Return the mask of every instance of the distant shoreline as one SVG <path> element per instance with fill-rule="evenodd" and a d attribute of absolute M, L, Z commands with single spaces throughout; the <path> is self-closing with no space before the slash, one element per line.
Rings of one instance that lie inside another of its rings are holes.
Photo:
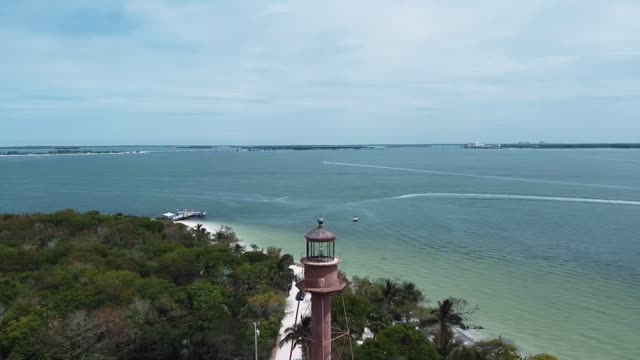
<path fill-rule="evenodd" d="M 522 142 L 520 143 L 492 143 L 482 144 L 478 143 L 464 144 L 364 144 L 342 145 L 125 145 L 103 146 L 9 146 L 0 147 L 0 157 L 29 156 L 80 155 L 108 155 L 131 154 L 142 154 L 154 152 L 253 152 L 276 151 L 354 150 L 380 150 L 400 148 L 426 148 L 433 147 L 462 148 L 474 150 L 485 149 L 497 150 L 506 149 L 640 149 L 640 143 L 534 143 Z M 166 148 L 160 151 L 153 148 Z"/>
<path fill-rule="evenodd" d="M 101 155 L 118 155 L 139 154 L 143 154 L 150 153 L 147 151 L 82 151 L 63 151 L 55 152 L 57 151 L 47 152 L 22 152 L 11 151 L 7 152 L 0 152 L 0 157 L 23 157 L 46 156 L 78 156 Z"/>
<path fill-rule="evenodd" d="M 606 149 L 604 148 L 613 149 L 640 149 L 640 143 L 518 143 L 516 144 L 500 144 L 500 148 L 527 149 Z"/>

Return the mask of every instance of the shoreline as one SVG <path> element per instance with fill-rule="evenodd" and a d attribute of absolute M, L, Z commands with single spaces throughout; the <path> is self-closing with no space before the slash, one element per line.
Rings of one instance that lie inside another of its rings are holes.
<path fill-rule="evenodd" d="M 284 333 L 285 329 L 294 325 L 295 319 L 295 312 L 297 305 L 295 297 L 298 291 L 295 285 L 296 281 L 294 279 L 290 293 L 286 300 L 285 316 L 282 321 L 282 325 L 279 333 L 278 344 Z M 176 223 L 180 223 L 192 229 L 193 229 L 200 223 L 204 229 L 213 234 L 226 224 L 212 220 L 199 221 L 198 219 L 177 220 Z M 466 346 L 490 338 L 482 336 L 478 330 L 472 329 L 467 330 L 458 329 L 454 330 L 457 336 Z M 290 347 L 286 345 L 281 348 L 276 344 L 270 360 L 288 360 Z M 310 311 L 311 301 L 311 295 L 306 293 L 305 298 L 301 304 L 299 318 Z M 238 244 L 250 250 L 250 244 L 255 244 L 258 248 L 263 249 L 263 247 L 250 239 L 245 239 L 239 238 Z M 295 262 L 290 268 L 294 270 L 296 277 L 303 276 L 303 268 L 299 263 Z M 292 360 L 301 359 L 301 354 L 298 346 L 293 352 Z M 294 262 L 296 260 L 294 255 Z"/>
<path fill-rule="evenodd" d="M 175 223 L 179 223 L 184 225 L 191 229 L 195 229 L 198 224 L 202 225 L 205 230 L 211 234 L 214 234 L 224 226 L 228 226 L 223 223 L 214 221 L 191 219 L 185 219 L 187 220 L 172 221 Z M 253 244 L 261 248 L 259 244 L 245 239 L 238 238 L 238 244 L 246 248 L 250 248 L 252 244 Z"/>

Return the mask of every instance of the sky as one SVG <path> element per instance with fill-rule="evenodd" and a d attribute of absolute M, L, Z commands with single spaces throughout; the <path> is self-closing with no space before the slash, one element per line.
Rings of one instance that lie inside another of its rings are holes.
<path fill-rule="evenodd" d="M 4 0 L 0 2 L 0 146 L 25 145 L 186 144 L 310 144 L 499 142 L 522 141 L 575 142 L 640 142 L 640 0 L 537 0 L 433 1 L 387 0 L 260 1 L 162 0 Z"/>

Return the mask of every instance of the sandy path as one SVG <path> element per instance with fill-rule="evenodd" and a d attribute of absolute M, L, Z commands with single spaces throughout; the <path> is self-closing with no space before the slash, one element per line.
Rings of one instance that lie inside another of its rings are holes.
<path fill-rule="evenodd" d="M 298 305 L 298 301 L 296 301 L 296 295 L 299 291 L 295 286 L 295 282 L 294 280 L 289 296 L 286 301 L 285 316 L 282 321 L 282 325 L 280 330 L 278 342 L 283 338 L 285 329 L 293 326 L 296 318 L 296 309 Z M 271 357 L 271 360 L 289 360 L 289 356 L 291 348 L 291 343 L 287 343 L 281 348 L 277 346 Z M 299 320 L 302 315 L 310 314 L 311 298 L 311 294 L 307 293 L 304 300 L 300 302 L 300 307 L 298 317 Z M 293 351 L 291 359 L 294 360 L 301 360 L 301 351 L 300 347 L 296 347 Z M 291 267 L 294 271 L 297 277 L 301 277 L 303 273 L 303 268 L 299 265 L 292 265 Z"/>

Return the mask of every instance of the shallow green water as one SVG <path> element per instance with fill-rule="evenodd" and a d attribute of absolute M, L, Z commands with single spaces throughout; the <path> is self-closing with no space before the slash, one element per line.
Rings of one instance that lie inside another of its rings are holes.
<path fill-rule="evenodd" d="M 480 308 L 473 322 L 484 327 L 483 336 L 503 336 L 516 341 L 525 351 L 555 353 L 566 359 L 635 359 L 640 352 L 640 268 L 640 151 L 588 150 L 514 150 L 480 151 L 430 148 L 355 151 L 267 152 L 174 152 L 122 155 L 80 156 L 0 157 L 0 212 L 50 211 L 62 208 L 91 209 L 153 216 L 177 208 L 207 208 L 210 219 L 234 225 L 239 234 L 264 246 L 277 245 L 299 257 L 304 248 L 302 235 L 323 215 L 329 228 L 338 234 L 337 252 L 344 259 L 341 268 L 352 274 L 406 278 L 416 282 L 433 301 L 448 296 L 462 297 Z M 350 220 L 355 214 L 361 219 L 357 224 Z"/>

